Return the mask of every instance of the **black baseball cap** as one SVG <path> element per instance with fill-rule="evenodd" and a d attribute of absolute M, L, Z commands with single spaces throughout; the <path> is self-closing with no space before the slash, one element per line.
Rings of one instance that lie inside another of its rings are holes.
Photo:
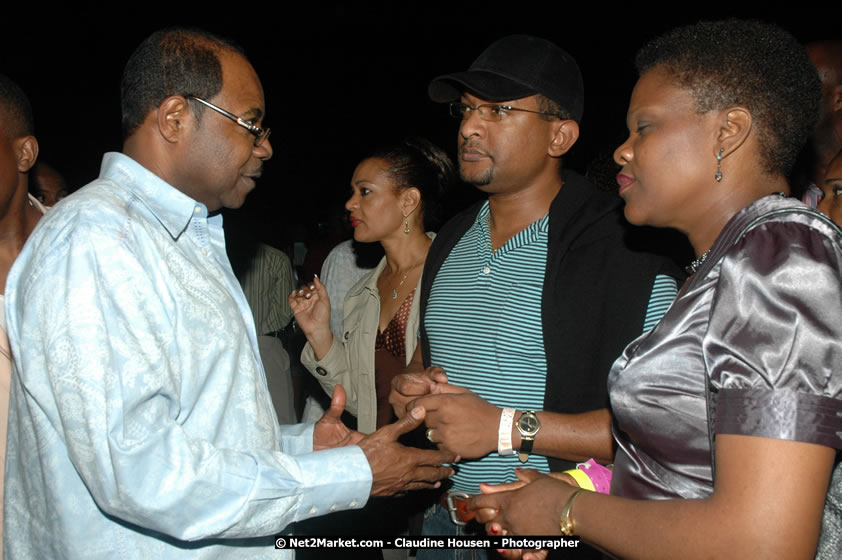
<path fill-rule="evenodd" d="M 579 67 L 571 55 L 550 41 L 541 38 L 525 35 L 511 35 L 498 40 L 488 47 L 471 65 L 467 71 L 442 75 L 432 80 L 428 87 L 428 95 L 434 102 L 450 102 L 458 100 L 462 93 L 466 90 L 480 97 L 493 101 L 511 100 L 540 94 L 550 99 L 569 112 L 575 121 L 580 121 L 583 113 L 584 97 L 583 81 Z"/>

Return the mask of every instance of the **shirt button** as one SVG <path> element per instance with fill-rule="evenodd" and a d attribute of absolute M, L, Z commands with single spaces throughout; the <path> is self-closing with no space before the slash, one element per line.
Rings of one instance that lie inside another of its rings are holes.
<path fill-rule="evenodd" d="M 316 369 L 316 373 L 317 373 L 322 376 L 328 375 L 327 374 L 327 372 L 323 367 L 319 366 Z"/>
<path fill-rule="evenodd" d="M 314 505 L 309 512 L 311 514 L 315 514 L 319 511 L 318 510 Z"/>
<path fill-rule="evenodd" d="M 200 214 L 201 212 L 201 207 L 197 206 L 194 209 L 194 214 Z"/>
<path fill-rule="evenodd" d="M 489 266 L 485 266 L 482 270 L 483 274 L 490 274 L 491 270 Z"/>
<path fill-rule="evenodd" d="M 336 505 L 333 505 L 328 509 L 332 512 L 337 511 L 337 509 L 338 509 Z"/>
<path fill-rule="evenodd" d="M 357 502 L 355 501 L 351 501 L 353 502 L 350 502 L 349 506 L 352 507 L 352 508 L 357 506 Z"/>

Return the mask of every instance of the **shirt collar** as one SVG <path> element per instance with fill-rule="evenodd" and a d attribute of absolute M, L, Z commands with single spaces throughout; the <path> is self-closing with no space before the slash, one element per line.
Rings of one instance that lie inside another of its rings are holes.
<path fill-rule="evenodd" d="M 175 240 L 186 230 L 191 218 L 205 218 L 209 215 L 206 206 L 194 200 L 147 169 L 125 154 L 114 152 L 104 154 L 101 168 L 100 177 L 113 181 L 128 189 L 139 198 Z"/>
<path fill-rule="evenodd" d="M 543 217 L 533 222 L 512 237 L 519 238 L 515 242 L 515 246 L 531 243 L 538 239 L 540 235 L 548 233 L 549 227 L 549 214 L 545 214 Z M 489 220 L 490 214 L 490 205 L 486 199 L 481 206 L 473 224 L 472 228 L 479 228 L 481 233 L 480 238 L 486 237 L 490 244 L 490 224 Z M 485 239 L 480 239 L 481 243 Z M 508 241 L 504 245 L 510 243 Z"/>

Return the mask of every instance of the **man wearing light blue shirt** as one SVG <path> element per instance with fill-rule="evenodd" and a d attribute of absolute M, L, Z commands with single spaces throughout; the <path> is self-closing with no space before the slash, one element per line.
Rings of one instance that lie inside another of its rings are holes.
<path fill-rule="evenodd" d="M 124 72 L 122 90 L 124 153 L 106 153 L 99 178 L 59 205 L 33 234 L 8 278 L 6 303 L 14 365 L 10 407 L 5 509 L 6 558 L 285 558 L 292 553 L 273 549 L 271 536 L 285 532 L 291 522 L 337 510 L 362 507 L 369 497 L 436 485 L 453 470 L 442 466 L 453 454 L 406 449 L 395 438 L 419 424 L 424 412 L 364 438 L 338 422 L 345 395 L 336 394 L 330 411 L 315 425 L 279 426 L 268 394 L 252 316 L 225 254 L 220 207 L 239 208 L 273 152 L 262 123 L 265 97 L 254 69 L 236 47 L 202 32 L 172 30 L 153 34 L 133 53 Z"/>

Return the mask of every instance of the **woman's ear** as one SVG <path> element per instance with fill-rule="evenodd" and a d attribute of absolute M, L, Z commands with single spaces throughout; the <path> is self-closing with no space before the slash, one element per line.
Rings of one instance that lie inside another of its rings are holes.
<path fill-rule="evenodd" d="M 420 206 L 421 196 L 419 189 L 415 187 L 409 187 L 402 191 L 400 195 L 400 202 L 402 214 L 406 217 L 410 215 Z"/>
<path fill-rule="evenodd" d="M 718 133 L 717 134 L 718 146 L 715 150 L 714 156 L 719 155 L 719 148 L 723 149 L 721 153 L 723 159 L 737 150 L 744 145 L 751 133 L 753 124 L 752 116 L 749 110 L 744 107 L 738 106 L 726 109 L 720 112 Z"/>

